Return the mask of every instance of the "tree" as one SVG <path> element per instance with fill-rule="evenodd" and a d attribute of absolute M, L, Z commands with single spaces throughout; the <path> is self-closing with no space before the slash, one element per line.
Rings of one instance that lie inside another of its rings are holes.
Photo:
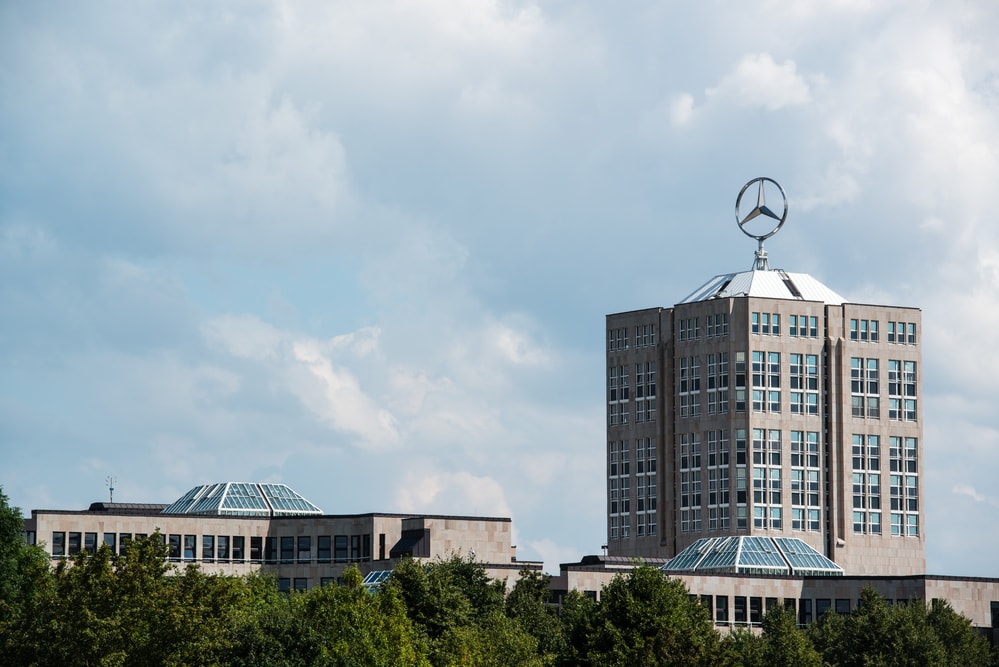
<path fill-rule="evenodd" d="M 26 544 L 24 537 L 24 521 L 19 508 L 9 506 L 8 498 L 0 486 L 0 605 L 8 605 L 6 610 L 9 614 L 13 608 L 28 603 L 38 591 L 39 586 L 44 586 L 44 575 L 48 570 L 48 556 L 41 547 Z"/>
<path fill-rule="evenodd" d="M 539 652 L 543 660 L 550 664 L 566 651 L 567 643 L 564 628 L 555 609 L 548 602 L 550 595 L 550 576 L 532 570 L 522 569 L 518 579 L 506 600 L 506 615 L 519 624 L 521 628 L 537 640 Z"/>
<path fill-rule="evenodd" d="M 396 591 L 414 625 L 429 647 L 429 656 L 432 664 L 505 665 L 524 665 L 541 664 L 537 654 L 537 640 L 505 614 L 504 582 L 490 580 L 482 566 L 473 560 L 456 557 L 424 564 L 405 558 L 396 568 L 382 589 Z"/>
<path fill-rule="evenodd" d="M 736 627 L 722 639 L 722 647 L 725 657 L 722 663 L 734 667 L 763 667 L 767 665 L 764 656 L 764 641 L 762 637 L 743 627 Z"/>
<path fill-rule="evenodd" d="M 631 666 L 647 665 L 715 665 L 721 657 L 720 639 L 705 608 L 699 602 L 691 600 L 684 584 L 678 580 L 666 578 L 659 570 L 646 566 L 634 568 L 627 576 L 619 575 L 604 589 L 595 620 L 595 631 L 587 658 L 591 664 Z"/>
<path fill-rule="evenodd" d="M 773 608 L 764 616 L 762 624 L 763 658 L 762 664 L 774 667 L 822 667 L 822 657 L 815 649 L 811 642 L 797 626 L 794 610 L 779 604 Z"/>
<path fill-rule="evenodd" d="M 934 602 L 929 610 L 921 599 L 890 606 L 872 588 L 862 590 L 860 609 L 848 616 L 829 614 L 809 628 L 808 634 L 827 664 L 839 666 L 872 665 L 895 667 L 934 665 L 980 665 L 989 663 L 989 649 L 983 638 L 977 636 L 970 622 L 957 614 L 944 602 Z"/>
<path fill-rule="evenodd" d="M 25 650 L 25 639 L 32 631 L 37 615 L 37 609 L 47 594 L 53 582 L 49 569 L 49 558 L 41 547 L 25 544 L 23 518 L 18 508 L 10 506 L 6 495 L 0 486 L 0 664 L 25 664 L 23 659 L 29 655 Z"/>
<path fill-rule="evenodd" d="M 316 588 L 302 596 L 300 605 L 304 626 L 309 628 L 314 660 L 309 664 L 322 665 L 361 665 L 384 666 L 425 664 L 425 646 L 420 642 L 396 590 L 390 587 L 373 594 L 361 585 L 362 577 L 355 566 L 344 572 L 344 585 Z"/>
<path fill-rule="evenodd" d="M 563 601 L 559 616 L 563 634 L 565 638 L 565 645 L 562 652 L 557 657 L 556 664 L 565 667 L 570 667 L 586 664 L 586 656 L 589 649 L 589 642 L 595 631 L 597 611 L 597 604 L 595 600 L 574 590 L 567 593 Z"/>

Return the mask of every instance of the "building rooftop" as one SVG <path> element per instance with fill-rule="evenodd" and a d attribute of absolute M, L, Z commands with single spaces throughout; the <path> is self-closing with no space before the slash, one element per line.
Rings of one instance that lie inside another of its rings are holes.
<path fill-rule="evenodd" d="M 186 494 L 163 510 L 163 514 L 189 514 L 211 516 L 256 516 L 265 517 L 309 515 L 323 515 L 322 510 L 286 485 L 267 483 L 243 483 L 227 482 L 201 485 L 190 490 Z"/>
<path fill-rule="evenodd" d="M 754 270 L 718 275 L 706 282 L 679 303 L 690 303 L 719 298 L 743 296 L 815 301 L 831 305 L 840 305 L 847 301 L 843 297 L 810 275 L 802 273 L 789 273 L 780 269 L 772 270 Z"/>
<path fill-rule="evenodd" d="M 845 573 L 841 567 L 798 538 L 740 536 L 701 539 L 689 546 L 660 568 L 665 573 L 751 573 L 775 575 L 820 576 L 841 576 Z"/>

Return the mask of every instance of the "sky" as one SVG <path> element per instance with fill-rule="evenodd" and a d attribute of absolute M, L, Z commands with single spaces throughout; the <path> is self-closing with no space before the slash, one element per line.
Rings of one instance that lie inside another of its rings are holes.
<path fill-rule="evenodd" d="M 512 517 L 519 559 L 544 561 L 549 573 L 605 545 L 605 314 L 677 303 L 713 275 L 750 269 L 756 242 L 740 233 L 733 215 L 738 190 L 757 175 L 775 178 L 789 195 L 788 223 L 766 245 L 772 267 L 813 275 L 852 302 L 921 307 L 926 567 L 933 574 L 999 577 L 999 354 L 999 41 L 999 4 L 956 0 L 782 0 L 624 3 L 514 0 L 372 0 L 345 2 L 93 2 L 0 3 L 0 487 L 20 509 L 80 509 L 107 497 L 110 476 L 116 502 L 170 502 L 195 485 L 216 481 L 285 482 L 329 513 L 414 512 Z"/>

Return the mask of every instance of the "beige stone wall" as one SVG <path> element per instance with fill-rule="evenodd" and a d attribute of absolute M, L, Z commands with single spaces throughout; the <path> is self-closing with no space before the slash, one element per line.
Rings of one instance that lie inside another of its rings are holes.
<path fill-rule="evenodd" d="M 833 553 L 830 557 L 843 567 L 848 575 L 911 575 L 925 573 L 925 522 L 922 411 L 921 315 L 919 309 L 870 305 L 844 304 L 840 307 L 828 307 L 830 362 L 833 376 L 830 383 L 830 404 L 840 406 L 830 422 L 830 485 L 833 490 L 831 516 Z M 918 536 L 892 536 L 891 518 L 889 444 L 891 436 L 918 438 L 918 463 L 920 532 Z M 880 469 L 863 471 L 880 473 L 882 529 L 881 535 L 855 533 L 853 528 L 852 447 L 854 434 L 879 436 L 881 450 Z M 889 420 L 888 389 L 888 360 L 915 361 L 917 368 L 917 419 L 913 421 Z M 878 418 L 852 416 L 851 408 L 851 358 L 878 359 L 880 390 L 880 414 Z M 887 336 L 888 321 L 916 323 L 916 345 L 889 343 Z M 851 340 L 850 323 L 853 319 L 879 322 L 878 341 Z"/>

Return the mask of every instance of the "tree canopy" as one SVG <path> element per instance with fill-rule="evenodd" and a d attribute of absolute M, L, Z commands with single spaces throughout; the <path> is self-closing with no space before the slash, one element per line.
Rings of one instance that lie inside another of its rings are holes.
<path fill-rule="evenodd" d="M 645 665 L 821 666 L 999 665 L 996 655 L 968 622 L 944 602 L 889 605 L 872 590 L 864 590 L 859 610 L 849 615 L 828 614 L 807 629 L 797 627 L 793 611 L 777 606 L 765 615 L 759 635 L 744 629 L 720 635 L 705 608 L 690 596 L 682 582 L 644 565 L 619 575 L 603 589 L 599 601 L 572 591 L 558 608 L 549 602 L 549 576 L 523 570 L 512 589 L 490 577 L 475 559 L 456 556 L 427 563 L 404 558 L 377 592 L 367 590 L 356 567 L 345 571 L 342 584 L 283 594 L 273 578 L 263 575 L 237 577 L 205 573 L 193 564 L 181 570 L 169 561 L 159 534 L 132 541 L 121 556 L 103 546 L 94 553 L 82 552 L 53 566 L 42 549 L 24 543 L 22 518 L 0 489 L 0 665 L 263 665 L 285 667 L 312 665 L 494 665 L 498 666 Z"/>

